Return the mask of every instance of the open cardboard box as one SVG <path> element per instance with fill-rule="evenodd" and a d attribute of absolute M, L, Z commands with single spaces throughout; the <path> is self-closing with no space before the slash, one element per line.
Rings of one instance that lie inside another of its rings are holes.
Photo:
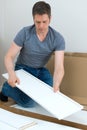
<path fill-rule="evenodd" d="M 82 105 L 87 106 L 87 53 L 73 53 L 65 52 L 64 61 L 65 74 L 62 82 L 60 88 L 61 92 L 73 99 L 80 103 L 80 104 L 84 104 Z M 53 71 L 54 67 L 53 64 L 54 58 L 54 54 L 49 61 L 47 65 L 47 67 L 53 75 Z"/>

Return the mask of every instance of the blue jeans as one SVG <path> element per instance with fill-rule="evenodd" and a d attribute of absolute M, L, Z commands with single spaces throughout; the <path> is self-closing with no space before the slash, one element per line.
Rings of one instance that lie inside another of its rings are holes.
<path fill-rule="evenodd" d="M 18 104 L 21 106 L 26 107 L 33 107 L 35 105 L 35 101 L 28 96 L 19 89 L 16 87 L 11 87 L 6 81 L 3 85 L 2 90 L 3 95 L 4 95 L 11 98 Z M 52 87 L 53 85 L 53 79 L 51 74 L 50 73 L 45 67 L 41 68 L 35 68 L 29 67 L 25 65 L 18 65 L 18 63 L 15 67 L 15 70 L 23 69 L 36 77 L 46 83 Z"/>

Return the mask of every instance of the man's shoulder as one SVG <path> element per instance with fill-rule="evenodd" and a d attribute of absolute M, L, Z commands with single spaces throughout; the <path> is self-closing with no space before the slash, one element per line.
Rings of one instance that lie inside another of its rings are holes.
<path fill-rule="evenodd" d="M 33 25 L 29 25 L 31 26 L 27 26 L 23 27 L 24 32 L 25 31 L 29 31 L 34 30 L 35 26 Z"/>
<path fill-rule="evenodd" d="M 57 38 L 59 39 L 64 37 L 63 36 L 60 32 L 55 29 L 51 27 L 49 27 L 49 31 L 51 36 L 53 35 L 54 39 Z"/>

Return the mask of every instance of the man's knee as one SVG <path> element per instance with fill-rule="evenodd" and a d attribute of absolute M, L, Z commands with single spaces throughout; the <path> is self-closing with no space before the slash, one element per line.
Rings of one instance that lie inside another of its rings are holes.
<path fill-rule="evenodd" d="M 4 82 L 3 86 L 2 87 L 2 93 L 7 96 L 8 94 L 9 89 L 10 85 L 6 82 L 8 81 Z"/>

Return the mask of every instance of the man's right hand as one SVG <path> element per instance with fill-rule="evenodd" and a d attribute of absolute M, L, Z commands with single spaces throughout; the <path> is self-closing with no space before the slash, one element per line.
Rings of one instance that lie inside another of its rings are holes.
<path fill-rule="evenodd" d="M 8 83 L 10 86 L 15 87 L 17 82 L 18 85 L 19 83 L 20 85 L 20 80 L 19 79 L 16 75 L 15 72 L 10 74 L 9 73 Z"/>

